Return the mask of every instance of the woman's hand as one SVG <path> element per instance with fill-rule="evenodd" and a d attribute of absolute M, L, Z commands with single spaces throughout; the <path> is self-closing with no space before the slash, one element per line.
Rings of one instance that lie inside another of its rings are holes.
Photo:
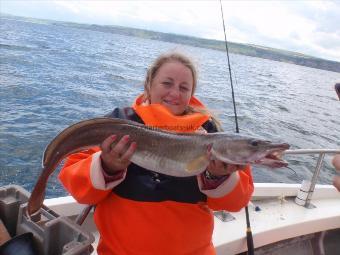
<path fill-rule="evenodd" d="M 216 176 L 222 176 L 229 175 L 238 170 L 240 170 L 244 168 L 245 166 L 240 165 L 228 164 L 222 161 L 218 160 L 210 160 L 210 162 L 207 168 L 208 172 L 213 175 Z M 211 158 L 211 153 L 209 149 L 208 152 L 208 158 Z"/>
<path fill-rule="evenodd" d="M 101 159 L 103 168 L 106 173 L 111 175 L 118 171 L 125 170 L 129 166 L 131 157 L 135 151 L 137 146 L 136 142 L 132 142 L 129 146 L 129 135 L 123 136 L 117 144 L 113 146 L 113 144 L 117 137 L 116 135 L 112 135 L 104 140 L 100 146 L 102 151 L 101 155 Z"/>

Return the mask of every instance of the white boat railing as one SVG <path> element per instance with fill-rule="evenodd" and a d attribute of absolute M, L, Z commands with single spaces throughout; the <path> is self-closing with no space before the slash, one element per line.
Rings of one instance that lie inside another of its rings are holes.
<path fill-rule="evenodd" d="M 311 181 L 305 180 L 303 181 L 299 192 L 297 198 L 296 196 L 295 202 L 299 205 L 303 206 L 307 208 L 315 208 L 315 206 L 311 204 L 310 200 L 311 201 L 315 187 L 317 181 L 323 164 L 324 158 L 326 154 L 340 154 L 340 149 L 297 149 L 293 150 L 288 150 L 284 152 L 284 154 L 293 155 L 305 154 L 313 155 L 318 154 L 319 156 L 317 162 Z"/>

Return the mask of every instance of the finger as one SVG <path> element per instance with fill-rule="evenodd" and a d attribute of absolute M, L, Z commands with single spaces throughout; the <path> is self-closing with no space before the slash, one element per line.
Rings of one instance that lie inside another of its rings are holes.
<path fill-rule="evenodd" d="M 136 142 L 132 142 L 126 152 L 122 155 L 121 160 L 123 162 L 129 162 L 132 156 L 136 149 L 137 145 L 137 143 Z"/>
<path fill-rule="evenodd" d="M 337 154 L 333 157 L 332 162 L 332 163 L 334 167 L 337 171 L 340 171 L 340 155 L 338 154 Z"/>
<path fill-rule="evenodd" d="M 209 165 L 207 166 L 207 170 L 210 171 L 214 169 L 215 167 L 214 166 L 214 162 L 213 161 L 209 161 Z"/>
<path fill-rule="evenodd" d="M 216 169 L 217 168 L 216 163 L 216 161 L 215 160 L 211 160 L 210 163 L 210 165 L 212 169 Z"/>
<path fill-rule="evenodd" d="M 212 166 L 207 170 L 212 174 L 218 176 L 224 175 L 228 174 L 228 173 L 223 162 L 221 161 L 215 160 L 210 162 L 212 163 L 208 166 Z"/>
<path fill-rule="evenodd" d="M 120 158 L 122 154 L 124 154 L 126 146 L 129 141 L 129 135 L 124 135 L 120 140 L 111 150 L 111 155 L 112 153 L 119 156 Z"/>
<path fill-rule="evenodd" d="M 218 160 L 214 160 L 215 164 L 215 169 L 219 171 L 221 171 L 225 170 L 224 163 L 223 162 Z"/>
<path fill-rule="evenodd" d="M 238 165 L 228 164 L 226 164 L 225 168 L 227 172 L 231 173 L 237 171 L 238 169 Z"/>
<path fill-rule="evenodd" d="M 116 135 L 112 135 L 108 137 L 101 143 L 100 147 L 102 151 L 102 152 L 107 153 L 109 153 L 111 149 L 111 144 L 116 140 L 117 136 Z"/>
<path fill-rule="evenodd" d="M 335 176 L 333 179 L 333 184 L 337 189 L 340 193 L 340 176 Z"/>

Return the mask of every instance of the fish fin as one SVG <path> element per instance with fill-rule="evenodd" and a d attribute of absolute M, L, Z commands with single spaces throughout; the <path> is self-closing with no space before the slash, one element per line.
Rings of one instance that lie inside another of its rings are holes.
<path fill-rule="evenodd" d="M 186 167 L 186 171 L 189 172 L 195 172 L 200 170 L 204 170 L 207 166 L 209 161 L 206 155 L 202 155 L 202 156 L 196 158 L 187 163 Z"/>

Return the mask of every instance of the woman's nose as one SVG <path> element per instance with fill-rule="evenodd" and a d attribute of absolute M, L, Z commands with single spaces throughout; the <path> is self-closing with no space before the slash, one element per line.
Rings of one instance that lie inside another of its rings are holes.
<path fill-rule="evenodd" d="M 180 96 L 180 92 L 179 87 L 175 86 L 173 86 L 170 91 L 170 95 L 172 95 L 174 97 L 179 97 Z"/>

